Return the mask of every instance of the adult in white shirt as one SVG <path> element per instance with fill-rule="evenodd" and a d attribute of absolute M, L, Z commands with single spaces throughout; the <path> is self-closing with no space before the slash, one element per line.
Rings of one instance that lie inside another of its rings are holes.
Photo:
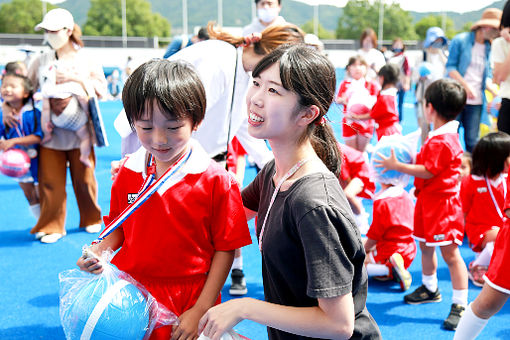
<path fill-rule="evenodd" d="M 265 163 L 273 157 L 264 141 L 253 138 L 247 133 L 247 111 L 245 99 L 250 82 L 250 73 L 261 58 L 283 43 L 296 43 L 304 41 L 304 33 L 296 26 L 292 24 L 270 26 L 261 33 L 251 35 L 247 37 L 235 37 L 226 32 L 214 30 L 210 23 L 208 29 L 211 39 L 188 47 L 171 56 L 169 60 L 184 60 L 194 65 L 204 86 L 206 93 L 207 105 L 204 120 L 193 136 L 202 146 L 211 158 L 220 161 L 226 156 L 227 144 L 236 136 L 246 152 L 252 156 L 256 164 L 262 168 Z M 126 134 L 122 137 L 128 139 L 132 135 Z"/>
<path fill-rule="evenodd" d="M 266 28 L 271 25 L 281 25 L 286 23 L 285 19 L 281 16 L 279 14 L 281 10 L 281 0 L 255 0 L 256 7 L 257 11 L 257 16 L 253 19 L 251 23 L 243 28 L 243 36 L 247 36 L 252 33 L 262 32 Z"/>
<path fill-rule="evenodd" d="M 367 77 L 372 80 L 377 80 L 377 74 L 380 68 L 386 64 L 386 61 L 382 52 L 377 49 L 377 36 L 374 30 L 370 28 L 366 28 L 362 33 L 360 39 L 360 44 L 361 48 L 356 52 L 367 62 L 368 68 L 367 73 Z"/>
<path fill-rule="evenodd" d="M 507 2 L 503 10 L 503 14 L 501 20 L 501 36 L 493 41 L 492 48 L 491 61 L 494 67 L 493 74 L 493 81 L 501 86 L 499 93 L 502 99 L 499 111 L 497 124 L 498 130 L 510 134 L 510 2 Z"/>

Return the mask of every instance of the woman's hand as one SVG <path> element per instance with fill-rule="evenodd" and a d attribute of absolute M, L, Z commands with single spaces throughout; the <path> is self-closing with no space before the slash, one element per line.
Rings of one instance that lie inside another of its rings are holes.
<path fill-rule="evenodd" d="M 56 83 L 58 84 L 72 81 L 75 82 L 82 83 L 82 79 L 77 71 L 73 69 L 70 69 L 65 71 L 57 70 L 56 73 Z"/>
<path fill-rule="evenodd" d="M 204 311 L 195 306 L 184 312 L 179 318 L 179 324 L 173 327 L 172 335 L 171 340 L 179 340 L 198 339 L 198 325 L 201 318 L 204 314 Z"/>
<path fill-rule="evenodd" d="M 230 300 L 219 305 L 213 307 L 208 310 L 201 319 L 198 328 L 203 334 L 213 340 L 220 340 L 221 336 L 232 329 L 237 324 L 243 320 L 243 312 L 245 304 L 249 301 L 250 298 L 242 298 L 238 299 Z"/>
<path fill-rule="evenodd" d="M 20 113 L 15 109 L 10 106 L 5 102 L 3 102 L 2 105 L 2 109 L 3 115 L 2 119 L 4 126 L 6 126 L 10 128 L 14 128 L 18 123 L 18 119 L 16 116 Z"/>

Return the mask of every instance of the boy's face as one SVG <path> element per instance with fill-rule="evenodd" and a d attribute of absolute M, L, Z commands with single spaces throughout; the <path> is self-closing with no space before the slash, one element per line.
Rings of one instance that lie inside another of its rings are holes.
<path fill-rule="evenodd" d="M 423 111 L 426 119 L 428 123 L 433 123 L 433 116 L 435 115 L 435 111 L 431 103 L 427 103 L 426 100 L 423 104 Z"/>
<path fill-rule="evenodd" d="M 470 174 L 471 168 L 469 159 L 466 157 L 462 157 L 461 160 L 460 172 L 459 181 L 466 176 L 467 176 Z"/>
<path fill-rule="evenodd" d="M 179 120 L 168 118 L 161 109 L 157 102 L 153 102 L 153 106 L 152 119 L 146 112 L 142 118 L 134 123 L 135 130 L 142 145 L 148 151 L 155 157 L 158 167 L 168 168 L 171 165 L 187 150 L 188 144 L 192 133 L 195 129 L 191 118 L 187 118 Z"/>

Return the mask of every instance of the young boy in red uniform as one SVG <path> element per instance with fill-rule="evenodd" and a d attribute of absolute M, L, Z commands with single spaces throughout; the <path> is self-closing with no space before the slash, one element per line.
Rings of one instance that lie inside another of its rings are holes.
<path fill-rule="evenodd" d="M 404 301 L 410 304 L 417 304 L 442 301 L 437 282 L 437 262 L 435 246 L 439 246 L 450 273 L 453 289 L 452 307 L 449 316 L 444 320 L 443 328 L 454 331 L 467 304 L 468 292 L 468 275 L 466 266 L 457 247 L 462 244 L 464 229 L 464 221 L 459 195 L 458 179 L 462 153 L 462 149 L 457 131 L 459 123 L 454 119 L 464 107 L 466 100 L 466 92 L 459 83 L 450 79 L 440 79 L 431 84 L 426 90 L 424 111 L 429 122 L 433 124 L 433 129 L 417 156 L 416 164 L 400 163 L 393 152 L 389 158 L 384 157 L 377 163 L 386 169 L 395 170 L 414 176 L 417 200 L 415 208 L 414 225 L 414 237 L 419 241 L 422 254 L 422 285 L 412 293 L 405 296 Z"/>
<path fill-rule="evenodd" d="M 143 285 L 156 299 L 179 317 L 179 326 L 158 328 L 152 334 L 151 339 L 188 338 L 197 338 L 199 320 L 208 308 L 220 302 L 220 293 L 231 267 L 235 250 L 251 242 L 238 184 L 221 166 L 209 158 L 198 142 L 191 139 L 191 135 L 203 119 L 206 107 L 205 92 L 196 71 L 189 65 L 179 61 L 153 60 L 141 65 L 130 77 L 123 90 L 123 102 L 129 122 L 136 132 L 142 147 L 128 158 L 120 169 L 112 186 L 109 216 L 104 218 L 106 224 L 115 219 L 135 200 L 140 189 L 153 174 L 160 187 L 113 231 L 100 242 L 89 248 L 93 253 L 100 254 L 109 248 L 114 251 L 120 248 L 112 261 L 119 269 L 126 272 Z M 100 274 L 102 267 L 95 258 L 80 258 L 77 264 L 84 270 Z"/>

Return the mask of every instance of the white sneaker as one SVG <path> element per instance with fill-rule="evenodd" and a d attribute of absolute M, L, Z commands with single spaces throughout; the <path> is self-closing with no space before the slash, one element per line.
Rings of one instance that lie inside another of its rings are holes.
<path fill-rule="evenodd" d="M 99 224 L 94 224 L 85 227 L 85 231 L 89 233 L 97 233 L 101 231 L 101 225 Z"/>
<path fill-rule="evenodd" d="M 36 232 L 35 235 L 35 239 L 38 240 L 39 240 L 46 235 L 48 235 L 44 232 Z"/>
<path fill-rule="evenodd" d="M 50 234 L 46 234 L 45 236 L 41 237 L 40 242 L 48 244 L 54 243 L 56 242 L 63 237 L 63 234 L 57 233 L 52 233 Z"/>

